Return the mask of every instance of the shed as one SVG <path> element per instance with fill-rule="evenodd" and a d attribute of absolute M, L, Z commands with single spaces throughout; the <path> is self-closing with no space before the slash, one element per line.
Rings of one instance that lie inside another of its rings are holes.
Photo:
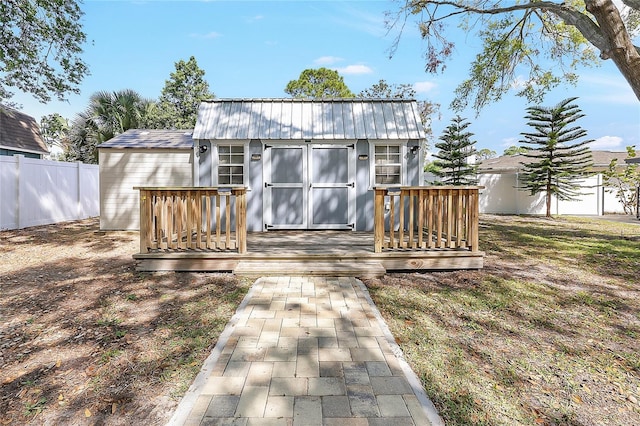
<path fill-rule="evenodd" d="M 36 158 L 40 159 L 49 153 L 49 151 L 44 141 L 37 122 L 34 118 L 26 114 L 10 108 L 0 105 L 0 154 L 5 156 L 22 155 L 28 158 Z"/>
<path fill-rule="evenodd" d="M 123 230 L 139 228 L 139 193 L 133 187 L 146 185 L 157 186 L 191 186 L 193 182 L 193 147 L 192 132 L 169 130 L 129 130 L 99 145 L 100 191 L 100 227 L 104 230 Z"/>
<path fill-rule="evenodd" d="M 247 187 L 247 231 L 261 231 L 284 229 L 339 229 L 365 231 L 373 231 L 374 186 L 400 187 L 421 185 L 423 181 L 423 146 L 425 134 L 416 102 L 411 100 L 390 100 L 340 99 L 306 100 L 290 99 L 217 99 L 201 103 L 193 135 L 174 131 L 128 131 L 99 146 L 101 177 L 101 229 L 138 229 L 138 198 L 134 186 Z"/>
<path fill-rule="evenodd" d="M 407 100 L 324 99 L 320 100 L 285 99 L 222 99 L 202 102 L 193 136 L 198 160 L 194 180 L 196 186 L 240 185 L 248 187 L 247 206 L 247 227 L 249 231 L 284 229 L 348 229 L 362 231 L 373 231 L 373 186 L 421 185 L 423 178 L 421 149 L 425 136 L 416 101 Z"/>

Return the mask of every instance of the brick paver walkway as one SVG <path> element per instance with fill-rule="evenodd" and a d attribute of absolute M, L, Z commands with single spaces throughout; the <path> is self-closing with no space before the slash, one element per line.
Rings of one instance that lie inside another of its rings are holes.
<path fill-rule="evenodd" d="M 286 277 L 274 278 L 270 277 L 255 282 L 226 329 L 194 383 L 181 402 L 170 423 L 174 425 L 354 425 L 438 425 L 442 422 L 415 375 L 401 357 L 400 351 L 363 284 L 355 278 Z"/>

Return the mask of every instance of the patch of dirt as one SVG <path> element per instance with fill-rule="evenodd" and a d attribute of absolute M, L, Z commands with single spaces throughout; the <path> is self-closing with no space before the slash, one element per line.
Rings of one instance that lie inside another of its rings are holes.
<path fill-rule="evenodd" d="M 138 232 L 100 232 L 97 218 L 82 221 L 0 232 L 0 425 L 47 424 L 83 425 L 88 424 L 126 425 L 135 424 L 153 425 L 166 423 L 242 297 L 248 286 L 231 275 L 182 273 L 137 273 L 132 255 L 138 251 Z"/>

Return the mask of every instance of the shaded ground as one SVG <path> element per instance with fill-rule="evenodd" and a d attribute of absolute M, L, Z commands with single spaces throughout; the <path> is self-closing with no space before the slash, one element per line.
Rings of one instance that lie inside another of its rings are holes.
<path fill-rule="evenodd" d="M 482 216 L 480 242 L 487 255 L 483 271 L 395 274 L 365 282 L 409 361 L 448 425 L 640 425 L 640 225 L 588 220 Z M 117 232 L 99 233 L 97 219 L 0 233 L 0 425 L 45 424 L 160 425 L 168 420 L 251 283 L 238 281 L 231 275 L 175 273 L 148 274 L 135 272 L 131 255 L 138 251 L 138 233 Z"/>
<path fill-rule="evenodd" d="M 381 279 L 365 281 L 375 302 L 447 425 L 640 425 L 640 223 L 625 224 L 591 219 L 482 216 L 481 247 L 487 254 L 484 270 L 414 274 L 390 274 Z"/>
<path fill-rule="evenodd" d="M 164 424 L 170 416 L 248 288 L 249 283 L 239 281 L 231 275 L 172 273 L 147 274 L 135 272 L 132 256 L 138 249 L 138 233 L 117 232 L 99 233 L 97 219 L 11 231 L 0 231 L 0 424 L 148 424 Z"/>

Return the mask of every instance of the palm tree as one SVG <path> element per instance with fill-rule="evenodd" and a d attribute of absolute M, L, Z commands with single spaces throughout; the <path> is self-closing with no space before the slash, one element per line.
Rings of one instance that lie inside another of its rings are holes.
<path fill-rule="evenodd" d="M 70 137 L 72 148 L 68 156 L 69 159 L 92 163 L 97 163 L 97 146 L 115 136 L 124 132 L 129 129 L 138 128 L 143 121 L 150 102 L 130 88 L 114 92 L 102 91 L 94 93 L 90 98 L 88 107 L 82 112 L 77 115 L 73 122 Z"/>

